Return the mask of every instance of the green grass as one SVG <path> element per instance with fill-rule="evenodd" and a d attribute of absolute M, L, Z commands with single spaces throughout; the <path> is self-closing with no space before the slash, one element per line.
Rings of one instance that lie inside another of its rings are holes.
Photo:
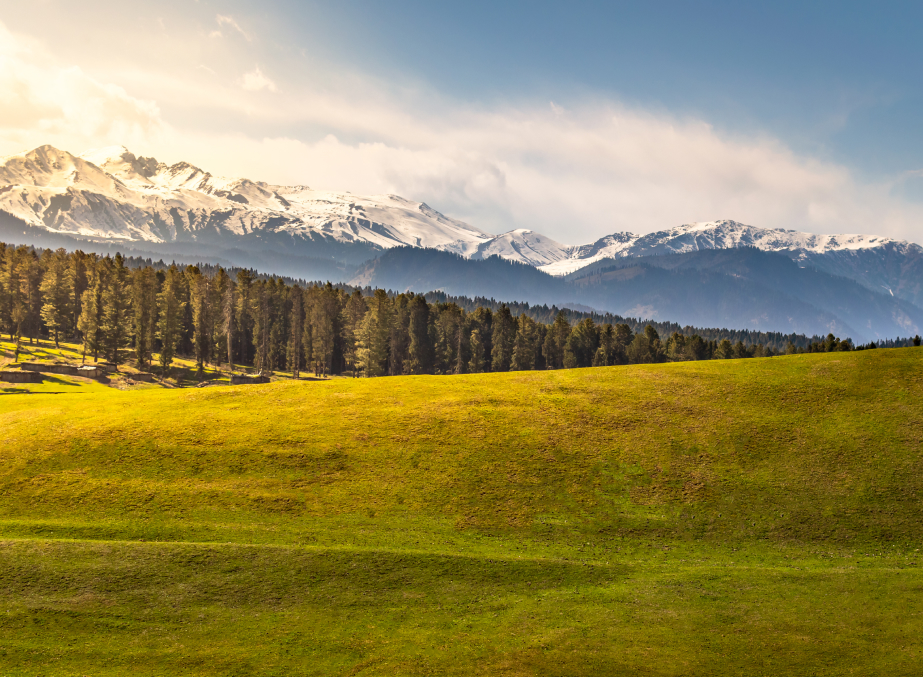
<path fill-rule="evenodd" d="M 21 675 L 348 675 L 484 674 L 489 675 L 918 675 L 923 661 L 923 388 L 923 349 L 896 349 L 783 358 L 451 377 L 408 377 L 197 389 L 149 387 L 126 391 L 72 379 L 66 394 L 0 396 L 0 674 Z"/>

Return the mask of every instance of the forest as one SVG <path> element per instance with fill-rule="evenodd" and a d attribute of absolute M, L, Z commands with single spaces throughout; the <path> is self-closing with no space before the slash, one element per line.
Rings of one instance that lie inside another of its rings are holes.
<path fill-rule="evenodd" d="M 321 377 L 335 374 L 367 377 L 409 374 L 452 374 L 568 368 L 675 361 L 767 357 L 782 353 L 855 350 L 851 341 L 833 336 L 779 346 L 751 340 L 749 332 L 739 332 L 737 341 L 704 337 L 688 328 L 661 335 L 653 324 L 601 321 L 596 314 L 482 300 L 480 304 L 435 293 L 427 295 L 290 280 L 258 274 L 254 270 L 158 264 L 123 257 L 0 244 L 0 327 L 16 344 L 16 359 L 23 340 L 73 341 L 81 345 L 83 358 L 119 365 L 129 361 L 139 370 L 152 370 L 167 378 L 174 359 L 180 355 L 192 357 L 201 376 L 207 364 L 233 371 L 236 365 L 251 367 L 263 374 L 287 370 L 296 378 L 304 371 Z M 910 339 L 892 345 L 909 345 Z"/>

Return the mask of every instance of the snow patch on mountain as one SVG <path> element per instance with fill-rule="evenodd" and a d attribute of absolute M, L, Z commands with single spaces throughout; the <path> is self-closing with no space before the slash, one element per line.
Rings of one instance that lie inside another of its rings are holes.
<path fill-rule="evenodd" d="M 363 243 L 375 251 L 400 246 L 435 248 L 475 259 L 497 256 L 540 268 L 551 275 L 565 275 L 601 260 L 752 246 L 765 251 L 788 252 L 796 259 L 839 252 L 886 249 L 902 253 L 923 251 L 919 245 L 871 235 L 819 235 L 787 230 L 759 228 L 728 220 L 689 223 L 641 236 L 621 231 L 584 245 L 565 245 L 529 229 L 517 229 L 496 236 L 442 214 L 423 203 L 393 195 L 357 196 L 347 192 L 319 191 L 306 186 L 281 186 L 243 178 L 219 177 L 184 161 L 169 165 L 150 158 L 137 156 L 121 145 L 75 155 L 48 146 L 0 159 L 0 209 L 34 226 L 87 239 L 159 243 L 185 241 L 282 234 L 310 242 Z"/>
<path fill-rule="evenodd" d="M 55 232 L 94 238 L 156 242 L 196 239 L 203 231 L 224 231 L 238 235 L 267 232 L 307 237 L 321 235 L 342 242 L 364 242 L 383 249 L 401 245 L 465 250 L 474 250 L 493 236 L 458 220 L 452 219 L 423 204 L 392 195 L 361 197 L 346 193 L 314 190 L 305 186 L 279 186 L 238 178 L 219 177 L 186 162 L 167 165 L 152 158 L 137 157 L 121 145 L 92 151 L 76 156 L 46 145 L 36 150 L 0 159 L 0 185 L 6 184 L 0 198 L 0 208 L 30 224 Z"/>
<path fill-rule="evenodd" d="M 854 251 L 881 248 L 889 245 L 904 253 L 912 250 L 923 251 L 918 245 L 880 236 L 859 234 L 833 235 L 820 235 L 788 230 L 760 228 L 743 224 L 729 219 L 709 222 L 695 222 L 640 236 L 630 233 L 619 233 L 603 238 L 592 245 L 572 248 L 570 255 L 539 266 L 541 270 L 553 275 L 566 275 L 604 258 L 622 258 L 684 253 L 708 249 L 730 249 L 744 247 L 752 247 L 771 252 L 793 252 L 796 258 L 804 258 L 810 254 L 824 254 L 840 251 Z"/>

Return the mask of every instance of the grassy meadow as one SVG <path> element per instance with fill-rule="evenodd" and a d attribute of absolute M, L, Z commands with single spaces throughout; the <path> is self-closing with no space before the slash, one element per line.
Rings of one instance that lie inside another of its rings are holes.
<path fill-rule="evenodd" d="M 739 360 L 495 374 L 292 381 L 233 387 L 181 388 L 54 377 L 41 385 L 4 383 L 0 404 L 0 675 L 920 675 L 923 663 L 923 348 L 908 348 Z"/>

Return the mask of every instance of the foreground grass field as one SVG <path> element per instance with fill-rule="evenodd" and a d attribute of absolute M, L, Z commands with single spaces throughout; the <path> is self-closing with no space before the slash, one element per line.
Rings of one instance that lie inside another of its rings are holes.
<path fill-rule="evenodd" d="M 73 382 L 66 394 L 10 394 L 0 400 L 0 675 L 390 675 L 459 674 L 516 675 L 919 675 L 923 663 L 923 349 L 897 349 L 781 358 L 452 377 L 412 377 L 193 389 L 146 388 L 128 392 Z"/>

